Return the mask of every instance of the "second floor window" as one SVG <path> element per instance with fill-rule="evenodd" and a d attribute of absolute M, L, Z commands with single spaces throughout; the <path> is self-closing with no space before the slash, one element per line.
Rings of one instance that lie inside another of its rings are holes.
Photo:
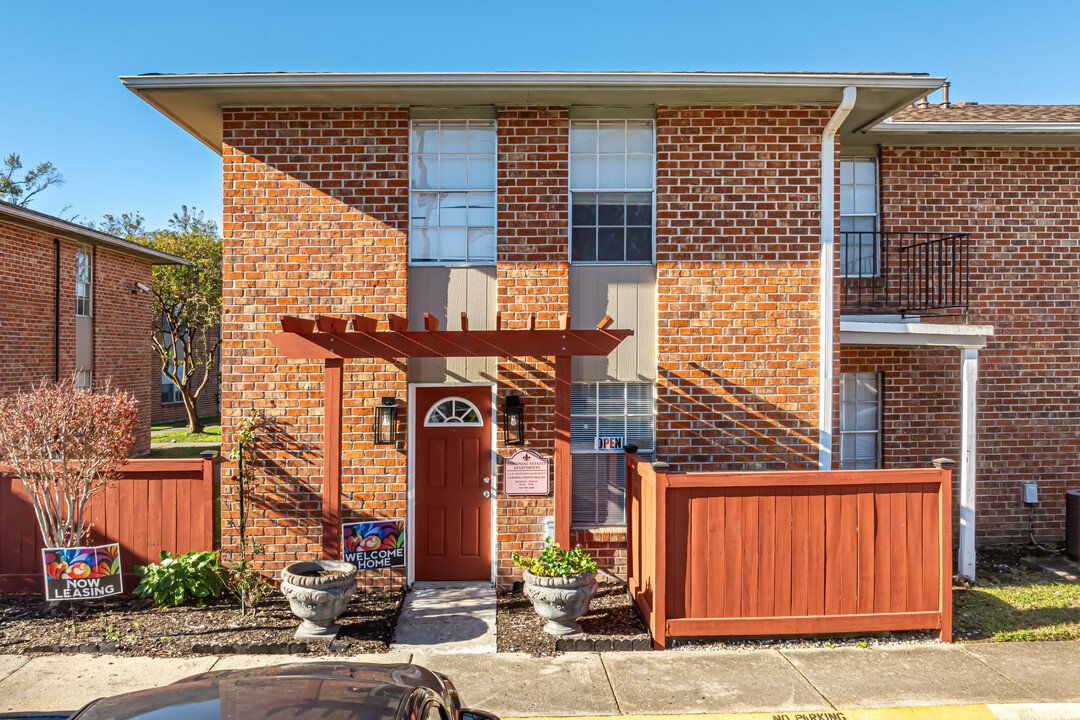
<path fill-rule="evenodd" d="M 645 120 L 573 120 L 570 129 L 571 236 L 571 262 L 619 263 L 626 262 L 651 263 L 653 258 L 654 122 Z"/>
<path fill-rule="evenodd" d="M 841 158 L 840 167 L 840 191 L 841 271 L 844 276 L 872 277 L 878 275 L 880 266 L 878 237 L 875 231 L 879 230 L 877 163 L 876 158 L 868 157 Z"/>
<path fill-rule="evenodd" d="M 75 285 L 76 317 L 90 317 L 92 310 L 92 279 L 91 254 L 89 250 L 78 250 L 76 254 L 75 273 Z"/>
<path fill-rule="evenodd" d="M 417 264 L 494 264 L 495 257 L 496 124 L 494 120 L 414 120 L 410 135 L 410 261 Z"/>

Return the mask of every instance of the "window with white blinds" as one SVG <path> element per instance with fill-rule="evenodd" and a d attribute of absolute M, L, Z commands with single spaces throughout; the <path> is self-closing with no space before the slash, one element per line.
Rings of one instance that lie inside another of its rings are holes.
<path fill-rule="evenodd" d="M 621 437 L 624 445 L 636 445 L 640 454 L 650 458 L 654 450 L 655 422 L 655 407 L 652 383 L 574 383 L 571 390 L 572 511 L 572 525 L 577 528 L 625 525 L 625 450 L 601 451 L 597 449 L 600 437 Z"/>
<path fill-rule="evenodd" d="M 868 157 L 843 158 L 840 163 L 840 176 L 839 195 L 840 199 L 841 261 L 841 272 L 844 277 L 874 277 L 880 274 L 880 264 L 877 232 L 879 224 L 878 201 L 878 175 L 876 158 Z"/>
<path fill-rule="evenodd" d="M 874 469 L 880 467 L 881 409 L 880 375 L 874 372 L 841 373 L 840 384 L 840 460 L 839 469 Z"/>

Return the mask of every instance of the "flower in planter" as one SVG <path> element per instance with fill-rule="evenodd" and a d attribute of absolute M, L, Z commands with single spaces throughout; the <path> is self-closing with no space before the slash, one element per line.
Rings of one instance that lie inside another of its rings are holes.
<path fill-rule="evenodd" d="M 578 543 L 569 551 L 561 549 L 559 544 L 554 542 L 552 538 L 547 538 L 547 542 L 542 552 L 536 556 L 513 553 L 512 558 L 517 565 L 533 575 L 544 577 L 570 577 L 590 573 L 595 574 L 598 568 L 596 563 L 586 551 Z"/>

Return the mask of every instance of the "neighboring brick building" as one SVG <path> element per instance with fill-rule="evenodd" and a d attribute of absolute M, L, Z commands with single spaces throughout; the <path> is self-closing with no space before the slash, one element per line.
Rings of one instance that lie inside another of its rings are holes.
<path fill-rule="evenodd" d="M 152 265 L 184 262 L 179 258 L 69 222 L 0 201 L 0 283 L 4 288 L 5 306 L 0 318 L 0 398 L 24 391 L 43 379 L 62 379 L 79 372 L 79 382 L 93 387 L 109 379 L 114 387 L 130 392 L 139 402 L 139 430 L 132 453 L 141 454 L 150 450 L 152 355 L 150 343 Z"/>
<path fill-rule="evenodd" d="M 187 419 L 186 410 L 178 388 L 162 373 L 160 356 L 153 352 L 154 366 L 151 382 L 152 388 L 151 396 L 153 400 L 152 419 L 153 424 Z M 220 412 L 220 349 L 209 370 L 209 377 L 197 400 L 198 417 L 203 418 L 218 416 Z M 192 384 L 196 386 L 202 381 L 204 368 L 198 367 Z M 220 333 L 220 326 L 212 330 L 212 335 Z M 203 350 L 200 346 L 200 357 Z"/>
<path fill-rule="evenodd" d="M 1067 424 L 1080 387 L 1076 265 L 1080 128 L 1071 108 L 1040 110 L 908 107 L 942 85 L 942 79 L 909 74 L 505 73 L 470 75 L 157 75 L 124 78 L 130 88 L 223 156 L 225 249 L 222 402 L 226 453 L 236 419 L 254 406 L 271 418 L 258 451 L 260 492 L 254 525 L 268 568 L 337 549 L 321 531 L 338 519 L 324 501 L 340 478 L 341 520 L 408 518 L 409 568 L 364 575 L 374 585 L 414 579 L 516 578 L 510 552 L 539 549 L 552 524 L 572 523 L 571 541 L 584 543 L 616 574 L 626 568 L 622 455 L 597 449 L 601 438 L 617 438 L 678 469 L 754 471 L 926 466 L 938 456 L 957 460 L 963 572 L 970 561 L 975 507 L 979 541 L 1025 541 L 1027 510 L 1018 497 L 1021 482 L 1038 482 L 1042 496 L 1034 530 L 1044 540 L 1062 536 L 1063 490 L 1080 482 L 1077 435 Z M 330 362 L 288 358 L 264 333 L 281 330 L 281 316 L 377 316 L 379 332 L 428 330 L 460 328 L 466 312 L 470 330 L 556 329 L 567 312 L 571 331 L 592 328 L 606 315 L 634 334 L 607 357 L 573 357 L 568 411 L 558 409 L 558 347 L 539 357 L 427 357 L 344 360 L 340 474 L 323 451 L 324 421 L 338 413 L 322 394 L 333 373 Z M 507 496 L 500 459 L 515 452 L 498 431 L 509 395 L 525 404 L 527 446 L 567 467 L 569 496 Z M 387 396 L 402 407 L 396 445 L 375 444 L 374 407 Z M 460 483 L 454 499 L 438 494 L 448 480 Z M 983 346 L 977 407 L 974 378 Z"/>

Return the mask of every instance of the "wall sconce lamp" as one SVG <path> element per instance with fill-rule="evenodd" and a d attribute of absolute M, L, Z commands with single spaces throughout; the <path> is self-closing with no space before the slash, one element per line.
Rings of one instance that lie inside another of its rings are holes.
<path fill-rule="evenodd" d="M 503 444 L 507 446 L 524 445 L 524 407 L 521 403 L 519 395 L 508 395 L 502 409 L 502 422 Z"/>
<path fill-rule="evenodd" d="M 380 405 L 375 408 L 375 445 L 395 445 L 397 440 L 397 417 L 398 409 L 396 397 L 382 397 Z"/>

